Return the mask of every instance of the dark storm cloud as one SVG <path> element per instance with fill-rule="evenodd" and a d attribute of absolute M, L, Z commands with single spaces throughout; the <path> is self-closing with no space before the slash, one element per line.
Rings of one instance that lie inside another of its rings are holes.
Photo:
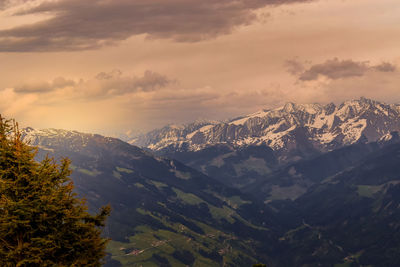
<path fill-rule="evenodd" d="M 371 66 L 368 61 L 361 62 L 357 61 L 349 60 L 340 60 L 337 58 L 333 58 L 335 59 L 328 60 L 323 63 L 313 65 L 306 69 L 303 64 L 295 60 L 290 60 L 286 61 L 286 64 L 288 72 L 293 75 L 297 75 L 299 80 L 304 81 L 308 81 L 317 80 L 321 76 L 323 76 L 333 80 L 354 77 L 360 77 L 365 75 L 367 71 L 388 72 L 392 72 L 396 71 L 396 66 L 390 63 L 385 62 L 375 66 Z"/>
<path fill-rule="evenodd" d="M 257 18 L 253 11 L 261 7 L 296 3 L 309 2 L 314 0 L 200 0 L 64 0 L 57 1 L 47 1 L 37 6 L 22 10 L 13 15 L 38 14 L 50 14 L 54 16 L 41 22 L 0 31 L 0 51 L 55 51 L 95 49 L 107 45 L 111 45 L 135 35 L 146 34 L 148 38 L 165 38 L 180 42 L 195 42 L 230 33 L 235 27 L 252 23 Z"/>

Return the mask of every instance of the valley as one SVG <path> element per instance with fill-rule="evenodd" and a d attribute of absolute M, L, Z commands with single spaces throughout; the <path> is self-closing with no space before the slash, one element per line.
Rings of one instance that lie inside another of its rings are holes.
<path fill-rule="evenodd" d="M 26 142 L 38 148 L 37 160 L 49 155 L 59 159 L 67 156 L 72 162 L 72 176 L 77 194 L 86 198 L 92 212 L 104 205 L 111 204 L 112 212 L 103 234 L 110 238 L 106 266 L 250 266 L 257 262 L 264 262 L 271 266 L 365 266 L 371 263 L 375 266 L 396 266 L 399 262 L 398 253 L 400 241 L 399 211 L 400 169 L 400 142 L 397 132 L 397 121 L 391 122 L 389 117 L 381 124 L 392 125 L 385 130 L 367 125 L 363 128 L 356 127 L 352 132 L 359 130 L 358 139 L 329 145 L 311 140 L 308 145 L 298 144 L 292 147 L 275 149 L 264 144 L 252 144 L 240 145 L 236 142 L 207 143 L 201 150 L 188 145 L 185 150 L 179 141 L 167 149 L 151 150 L 151 146 L 140 148 L 117 139 L 72 131 L 50 129 L 38 130 L 27 128 L 23 130 L 23 137 Z M 370 100 L 360 100 L 372 110 L 381 105 Z M 360 118 L 377 112 L 371 110 L 357 113 Z M 353 117 L 348 120 L 360 120 Z"/>

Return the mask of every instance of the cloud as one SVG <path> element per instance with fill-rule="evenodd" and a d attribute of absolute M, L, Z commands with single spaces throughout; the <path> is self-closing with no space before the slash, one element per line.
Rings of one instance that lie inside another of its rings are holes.
<path fill-rule="evenodd" d="M 104 98 L 117 96 L 137 92 L 147 92 L 156 91 L 176 83 L 176 81 L 158 73 L 150 71 L 149 70 L 144 72 L 143 76 L 125 75 L 121 70 L 115 70 L 108 72 L 103 72 L 99 73 L 93 78 L 86 80 L 81 79 L 76 81 L 62 77 L 59 77 L 50 82 L 40 81 L 41 82 L 28 83 L 14 87 L 14 92 L 21 94 L 47 94 L 70 98 L 75 98 L 87 100 L 91 100 L 99 98 Z"/>
<path fill-rule="evenodd" d="M 0 31 L 0 51 L 15 52 L 40 51 L 66 51 L 96 49 L 103 46 L 115 44 L 132 36 L 144 34 L 149 38 L 164 38 L 179 42 L 196 42 L 231 33 L 236 27 L 250 24 L 257 20 L 257 16 L 253 11 L 266 6 L 274 6 L 288 4 L 310 2 L 314 0 L 223 0 L 219 1 L 211 0 L 106 0 L 62 0 L 52 1 L 48 0 L 33 6 L 25 6 L 18 12 L 14 13 L 15 16 L 32 15 L 52 15 L 50 18 L 34 23 Z"/>
<path fill-rule="evenodd" d="M 390 63 L 384 62 L 379 65 L 373 66 L 375 67 L 372 67 L 378 71 L 383 72 L 393 72 L 397 70 L 395 69 L 397 69 L 395 65 L 394 65 Z"/>
<path fill-rule="evenodd" d="M 0 10 L 5 9 L 8 5 L 9 7 L 9 1 L 7 0 L 0 0 Z"/>
<path fill-rule="evenodd" d="M 334 102 L 339 103 L 346 100 L 357 99 L 361 96 L 389 103 L 398 103 L 400 100 L 398 85 L 400 82 L 400 77 L 397 65 L 388 62 L 384 62 L 377 64 L 372 64 L 368 61 L 340 60 L 336 58 L 318 64 L 312 65 L 310 61 L 303 64 L 296 59 L 286 62 L 287 72 L 295 76 L 296 80 L 293 88 L 287 90 L 283 98 L 294 102 L 307 103 L 317 102 L 324 103 Z M 295 66 L 294 71 L 292 66 Z"/>
<path fill-rule="evenodd" d="M 195 106 L 198 100 L 200 102 L 210 97 L 197 90 L 186 90 L 178 88 L 178 82 L 156 72 L 146 71 L 140 75 L 128 75 L 119 70 L 115 70 L 107 72 L 101 72 L 88 79 L 58 77 L 50 81 L 33 82 L 0 90 L 0 98 L 4 100 L 0 104 L 0 112 L 7 116 L 17 118 L 26 125 L 35 125 L 39 127 L 54 127 L 76 129 L 70 127 L 78 127 L 82 130 L 94 125 L 100 129 L 104 129 L 104 123 L 115 125 L 119 123 L 131 124 L 131 120 L 142 120 L 142 114 L 150 110 L 156 120 L 156 113 L 160 118 L 174 108 L 186 102 L 190 105 Z"/>
<path fill-rule="evenodd" d="M 128 98 L 124 98 L 125 104 L 120 103 L 120 106 L 129 106 L 131 109 L 131 117 L 136 117 L 137 123 L 141 125 L 146 129 L 153 129 L 156 127 L 161 127 L 169 123 L 186 123 L 198 119 L 223 120 L 245 114 L 252 113 L 257 110 L 285 103 L 284 102 L 281 91 L 276 89 L 272 90 L 239 90 L 231 91 L 217 90 L 217 88 L 207 86 L 205 87 L 188 89 L 182 88 L 172 90 L 168 89 L 157 92 L 149 92 L 132 95 Z M 135 115 L 140 113 L 140 116 Z"/>
<path fill-rule="evenodd" d="M 176 83 L 176 81 L 168 78 L 167 76 L 154 72 L 148 70 L 144 72 L 143 76 L 138 76 L 132 75 L 130 76 L 124 75 L 122 71 L 118 70 L 114 70 L 110 72 L 102 72 L 98 74 L 93 78 L 86 81 L 80 81 L 73 89 L 76 94 L 84 98 L 91 98 L 95 97 L 99 98 L 116 96 L 121 95 L 138 92 L 146 92 L 157 91 L 168 86 Z"/>
<path fill-rule="evenodd" d="M 0 92 L 0 98 L 4 100 L 0 105 L 0 110 L 9 116 L 22 118 L 26 125 L 33 125 L 37 127 L 53 127 L 79 129 L 91 132 L 104 132 L 110 129 L 139 129 L 144 131 L 163 126 L 168 123 L 186 123 L 199 118 L 221 120 L 255 112 L 260 109 L 271 108 L 283 105 L 287 101 L 302 103 L 320 102 L 325 103 L 342 101 L 363 96 L 389 102 L 399 101 L 398 86 L 400 82 L 400 77 L 396 71 L 376 71 L 376 66 L 387 70 L 389 65 L 374 65 L 362 76 L 343 79 L 322 79 L 311 82 L 298 83 L 293 87 L 289 87 L 270 84 L 261 89 L 228 89 L 221 87 L 206 86 L 202 87 L 186 87 L 163 75 L 150 71 L 144 73 L 140 75 L 128 75 L 119 70 L 100 73 L 89 79 L 76 79 L 58 78 L 43 84 L 58 86 L 48 90 L 34 90 L 35 86 L 27 84 L 24 90 L 6 89 Z"/>
<path fill-rule="evenodd" d="M 11 88 L 6 88 L 8 89 L 1 90 L 0 93 L 0 99 L 2 99 L 6 101 L 1 101 L 0 106 L 0 110 L 2 115 L 11 116 L 15 116 L 21 113 L 25 112 L 29 112 L 29 109 L 33 107 L 31 105 L 35 103 L 37 100 L 37 96 L 35 95 L 21 95 L 17 93 Z"/>
<path fill-rule="evenodd" d="M 15 7 L 19 6 L 26 3 L 38 1 L 36 0 L 0 0 L 0 11 Z"/>
<path fill-rule="evenodd" d="M 368 71 L 365 75 L 351 79 L 343 79 L 333 80 L 324 84 L 322 83 L 316 90 L 320 91 L 323 98 L 335 101 L 341 101 L 358 98 L 361 96 L 382 101 L 389 103 L 399 103 L 400 99 L 398 84 L 400 84 L 400 76 L 397 72 L 385 71 Z"/>
<path fill-rule="evenodd" d="M 396 66 L 390 63 L 384 62 L 378 65 L 373 66 L 372 67 L 368 61 L 354 61 L 350 59 L 346 60 L 340 60 L 337 58 L 327 60 L 323 63 L 312 65 L 311 67 L 307 68 L 300 62 L 296 60 L 286 60 L 287 71 L 291 74 L 297 76 L 300 81 L 313 81 L 318 80 L 319 77 L 325 77 L 332 80 L 342 79 L 354 77 L 359 77 L 364 76 L 367 72 L 371 71 L 382 72 L 396 72 Z"/>
<path fill-rule="evenodd" d="M 305 81 L 317 80 L 319 76 L 324 76 L 334 80 L 336 79 L 352 77 L 359 76 L 363 76 L 365 72 L 369 69 L 367 62 L 357 62 L 350 60 L 338 60 L 337 58 L 329 60 L 321 64 L 317 64 L 312 66 L 301 74 L 299 77 L 300 80 Z"/>
<path fill-rule="evenodd" d="M 296 75 L 303 72 L 305 68 L 303 64 L 296 59 L 292 59 L 290 60 L 286 60 L 284 65 L 289 73 L 293 75 Z"/>
<path fill-rule="evenodd" d="M 11 0 L 0 0 L 0 10 L 3 10 L 13 5 L 14 4 L 16 4 L 15 1 Z"/>
<path fill-rule="evenodd" d="M 76 85 L 76 82 L 72 80 L 63 78 L 64 77 L 59 77 L 50 82 L 38 82 L 29 84 L 25 84 L 18 86 L 15 87 L 14 90 L 17 93 L 42 93 L 52 91 L 57 89 L 61 89 L 67 87 Z"/>
<path fill-rule="evenodd" d="M 50 127 L 67 127 L 79 125 L 84 128 L 95 124 L 101 129 L 106 121 L 112 125 L 119 124 L 128 125 L 129 129 L 133 125 L 140 125 L 142 129 L 148 130 L 165 125 L 167 123 L 185 123 L 199 118 L 212 119 L 224 119 L 252 112 L 256 110 L 280 103 L 282 96 L 280 90 L 227 90 L 210 86 L 188 88 L 162 74 L 146 70 L 142 75 L 128 75 L 119 70 L 114 70 L 107 72 L 101 72 L 89 79 L 70 79 L 62 77 L 46 82 L 29 83 L 0 91 L 0 98 L 5 99 L 0 106 L 0 110 L 12 116 L 19 116 L 26 123 L 37 125 L 45 125 L 50 122 L 54 124 Z M 105 117 L 102 123 L 98 116 Z M 91 118 L 96 116 L 96 123 Z M 87 125 L 85 126 L 81 121 L 85 121 Z"/>

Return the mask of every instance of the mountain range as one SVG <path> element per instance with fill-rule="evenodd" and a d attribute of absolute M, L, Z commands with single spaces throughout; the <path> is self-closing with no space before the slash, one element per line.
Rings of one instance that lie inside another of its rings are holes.
<path fill-rule="evenodd" d="M 38 130 L 27 128 L 23 130 L 23 137 L 26 142 L 38 148 L 37 160 L 49 154 L 57 159 L 67 157 L 71 159 L 76 193 L 87 199 L 90 210 L 94 212 L 103 205 L 110 203 L 113 211 L 103 232 L 110 239 L 106 266 L 250 266 L 259 261 L 271 266 L 400 266 L 400 234 L 400 169 L 399 105 L 390 105 L 363 98 L 337 105 L 303 105 L 290 103 L 281 108 L 263 111 L 224 122 L 198 122 L 182 126 L 169 126 L 138 137 L 129 144 L 118 139 L 71 131 L 50 129 Z"/>
<path fill-rule="evenodd" d="M 229 144 L 236 148 L 265 145 L 271 148 L 276 154 L 279 160 L 283 162 L 294 159 L 302 153 L 307 154 L 315 152 L 325 152 L 358 142 L 363 139 L 372 142 L 391 132 L 400 130 L 400 105 L 394 104 L 388 104 L 364 98 L 348 101 L 336 106 L 332 103 L 326 105 L 316 104 L 300 104 L 288 103 L 277 109 L 259 111 L 252 114 L 222 122 L 196 122 L 185 125 L 171 125 L 155 130 L 131 140 L 131 144 L 147 148 L 153 151 L 198 151 L 219 144 Z"/>
<path fill-rule="evenodd" d="M 157 154 L 177 159 L 188 165 L 230 186 L 242 188 L 261 180 L 268 174 L 287 164 L 304 159 L 308 159 L 352 144 L 374 142 L 384 139 L 391 138 L 391 134 L 400 131 L 400 106 L 396 104 L 387 104 L 364 98 L 356 100 L 347 101 L 339 105 L 301 104 L 288 103 L 282 107 L 271 110 L 264 110 L 224 122 L 197 122 L 179 126 L 171 125 L 139 136 L 129 142 Z"/>
<path fill-rule="evenodd" d="M 73 173 L 71 177 L 75 185 L 76 192 L 87 199 L 90 210 L 94 212 L 104 205 L 111 204 L 112 212 L 104 234 L 112 239 L 109 246 L 110 259 L 107 266 L 140 266 L 183 266 L 195 264 L 202 266 L 245 266 L 269 257 L 257 251 L 272 250 L 269 246 L 282 228 L 278 223 L 273 222 L 276 213 L 260 202 L 234 188 L 230 188 L 211 178 L 177 161 L 153 155 L 136 147 L 117 139 L 90 134 L 55 129 L 39 130 L 27 128 L 23 131 L 23 140 L 38 148 L 37 161 L 49 154 L 57 160 L 65 156 L 71 160 Z M 264 240 L 272 240 L 264 244 Z"/>

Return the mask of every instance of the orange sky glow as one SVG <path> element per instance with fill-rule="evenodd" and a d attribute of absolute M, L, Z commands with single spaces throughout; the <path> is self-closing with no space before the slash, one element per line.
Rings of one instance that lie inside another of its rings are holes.
<path fill-rule="evenodd" d="M 320 103 L 338 102 L 363 96 L 391 103 L 400 101 L 400 1 L 394 0 L 211 0 L 0 0 L 0 114 L 17 119 L 22 125 L 40 128 L 60 128 L 114 135 L 126 132 L 143 132 L 171 123 L 184 123 L 199 119 L 221 120 L 281 105 L 289 101 L 303 103 Z"/>

